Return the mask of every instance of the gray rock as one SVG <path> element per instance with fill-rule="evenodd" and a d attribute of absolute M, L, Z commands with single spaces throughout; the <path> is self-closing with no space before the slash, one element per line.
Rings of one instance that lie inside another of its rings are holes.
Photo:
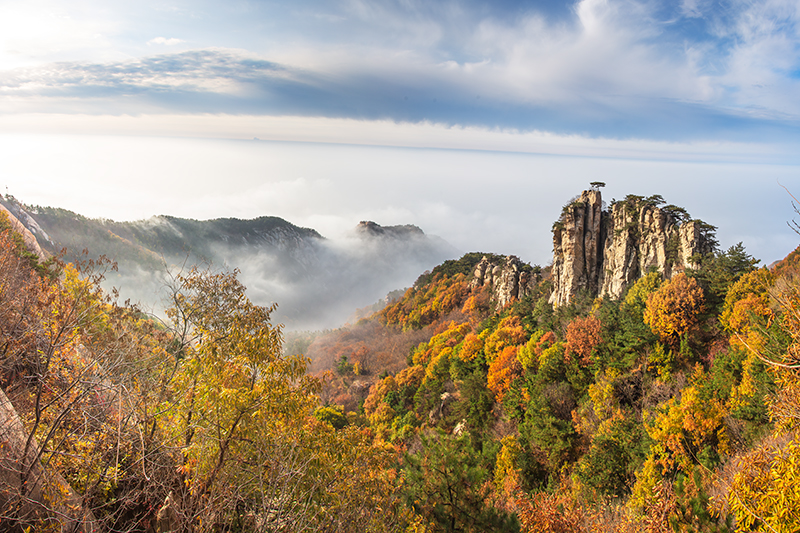
<path fill-rule="evenodd" d="M 653 268 L 667 279 L 692 266 L 692 255 L 710 253 L 713 247 L 703 234 L 700 221 L 690 220 L 683 222 L 668 212 L 645 200 L 626 200 L 615 203 L 610 211 L 603 211 L 601 193 L 595 190 L 582 192 L 580 197 L 566 207 L 562 216 L 553 228 L 554 255 L 552 271 L 553 289 L 549 301 L 555 306 L 567 304 L 582 290 L 593 296 L 604 296 L 619 298 L 629 286 Z"/>

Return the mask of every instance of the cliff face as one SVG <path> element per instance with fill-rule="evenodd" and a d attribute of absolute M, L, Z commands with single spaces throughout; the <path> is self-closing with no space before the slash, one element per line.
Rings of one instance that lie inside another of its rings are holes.
<path fill-rule="evenodd" d="M 13 229 L 22 236 L 26 246 L 30 252 L 36 255 L 40 261 L 44 261 L 47 257 L 39 245 L 34 233 L 26 227 L 26 225 L 21 222 L 14 213 L 0 203 L 0 212 L 5 213 Z M 50 238 L 39 228 L 39 230 L 44 237 L 45 238 Z M 39 227 L 37 225 L 33 226 L 34 231 Z M 23 212 L 24 215 L 28 214 Z"/>
<path fill-rule="evenodd" d="M 574 294 L 583 288 L 596 294 L 602 264 L 603 212 L 600 191 L 583 191 L 579 198 L 565 209 L 562 219 L 554 227 L 554 258 L 552 272 L 554 289 L 549 302 L 557 306 L 567 303 Z"/>
<path fill-rule="evenodd" d="M 593 296 L 607 296 L 618 299 L 628 287 L 652 268 L 658 269 L 666 279 L 690 266 L 692 255 L 712 252 L 713 244 L 708 234 L 709 226 L 700 221 L 682 220 L 689 217 L 684 211 L 674 206 L 659 208 L 658 204 L 664 202 L 658 197 L 649 198 L 631 197 L 614 204 L 609 212 L 603 211 L 600 191 L 583 191 L 580 197 L 565 208 L 561 219 L 554 226 L 553 290 L 549 302 L 556 306 L 566 304 L 581 290 Z"/>
<path fill-rule="evenodd" d="M 498 308 L 502 308 L 516 299 L 521 299 L 530 293 L 538 281 L 537 275 L 526 265 L 515 256 L 506 256 L 502 261 L 493 261 L 484 256 L 476 266 L 471 284 L 472 288 L 484 286 L 491 286 L 492 300 L 497 303 Z"/>

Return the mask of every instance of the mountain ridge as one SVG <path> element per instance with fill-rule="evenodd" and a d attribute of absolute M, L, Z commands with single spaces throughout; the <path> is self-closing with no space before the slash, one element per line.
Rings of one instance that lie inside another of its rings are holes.
<path fill-rule="evenodd" d="M 55 255 L 66 247 L 65 260 L 75 261 L 103 255 L 117 263 L 118 272 L 107 272 L 106 288 L 117 287 L 123 296 L 156 308 L 168 269 L 181 269 L 184 265 L 209 264 L 219 268 L 237 269 L 255 301 L 262 304 L 278 302 L 280 306 L 276 316 L 291 328 L 329 327 L 341 324 L 355 309 L 372 304 L 393 290 L 410 285 L 419 273 L 459 253 L 451 245 L 413 225 L 383 226 L 371 221 L 362 221 L 343 239 L 328 239 L 312 228 L 300 227 L 280 217 L 266 215 L 250 219 L 231 217 L 202 220 L 163 215 L 127 222 L 89 218 L 62 208 L 26 206 L 10 196 L 0 201 L 30 232 L 45 252 Z"/>

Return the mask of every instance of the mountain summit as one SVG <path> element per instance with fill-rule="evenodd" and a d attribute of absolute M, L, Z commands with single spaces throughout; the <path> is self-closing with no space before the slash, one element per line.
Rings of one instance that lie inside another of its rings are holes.
<path fill-rule="evenodd" d="M 276 318 L 292 328 L 321 328 L 339 325 L 357 308 L 372 304 L 390 291 L 410 285 L 420 272 L 459 254 L 443 239 L 425 234 L 420 228 L 410 225 L 382 226 L 374 222 L 360 222 L 346 238 L 338 240 L 327 239 L 314 229 L 297 226 L 279 217 L 265 216 L 247 220 L 232 218 L 197 220 L 162 215 L 131 222 L 87 218 L 64 209 L 26 206 L 9 196 L 0 201 L 30 232 L 44 251 L 55 254 L 66 247 L 66 260 L 78 260 L 87 257 L 80 252 L 87 249 L 89 258 L 104 255 L 118 264 L 118 272 L 107 272 L 107 285 L 116 286 L 124 297 L 158 308 L 168 269 L 197 264 L 238 269 L 250 297 L 259 304 L 280 303 Z"/>
<path fill-rule="evenodd" d="M 699 257 L 712 251 L 716 245 L 714 234 L 716 228 L 700 220 L 691 219 L 685 209 L 672 205 L 666 205 L 660 194 L 648 197 L 629 195 L 623 200 L 612 202 L 610 209 L 604 209 L 600 190 L 587 190 L 563 207 L 561 217 L 553 225 L 554 254 L 552 271 L 553 287 L 549 302 L 555 306 L 567 304 L 579 291 L 585 291 L 592 296 L 608 296 L 618 299 L 628 287 L 651 269 L 657 270 L 666 278 L 693 266 Z"/>

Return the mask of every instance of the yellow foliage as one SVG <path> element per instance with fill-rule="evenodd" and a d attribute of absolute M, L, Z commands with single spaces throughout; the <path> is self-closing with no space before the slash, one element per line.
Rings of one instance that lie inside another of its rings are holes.
<path fill-rule="evenodd" d="M 545 332 L 541 330 L 537 330 L 531 337 L 525 345 L 520 347 L 517 356 L 524 369 L 527 370 L 533 364 L 538 364 L 538 357 L 537 348 L 541 339 Z"/>
<path fill-rule="evenodd" d="M 755 352 L 749 351 L 748 355 L 742 364 L 742 377 L 739 383 L 732 386 L 731 393 L 727 406 L 730 411 L 752 406 L 757 401 L 757 388 L 755 380 L 753 376 L 754 368 L 758 361 L 758 357 Z"/>
<path fill-rule="evenodd" d="M 538 362 L 539 366 L 539 373 L 552 377 L 563 366 L 564 360 L 564 343 L 560 342 L 556 342 L 541 351 Z"/>
<path fill-rule="evenodd" d="M 675 360 L 673 352 L 660 343 L 656 343 L 648 356 L 648 362 L 651 369 L 655 369 L 662 380 L 668 380 L 671 376 Z"/>
<path fill-rule="evenodd" d="M 784 446 L 762 446 L 740 459 L 742 468 L 735 475 L 728 499 L 739 525 L 748 530 L 787 533 L 800 531 L 800 441 L 794 439 Z"/>
<path fill-rule="evenodd" d="M 766 269 L 760 269 L 744 275 L 733 285 L 727 294 L 720 318 L 720 323 L 725 329 L 733 334 L 730 341 L 732 346 L 745 350 L 759 353 L 763 352 L 766 340 L 756 326 L 758 322 L 772 323 L 776 315 L 771 308 L 771 299 L 769 291 L 776 281 L 774 275 Z"/>
<path fill-rule="evenodd" d="M 680 273 L 674 277 L 648 296 L 644 316 L 644 322 L 651 328 L 652 332 L 664 341 L 676 342 L 679 337 L 690 330 L 697 322 L 699 313 L 703 312 L 703 291 L 694 279 Z"/>
<path fill-rule="evenodd" d="M 609 369 L 596 379 L 595 383 L 589 386 L 589 395 L 592 401 L 594 412 L 600 420 L 605 420 L 611 418 L 619 409 L 619 404 L 614 395 L 613 380 L 618 377 L 619 373 L 616 369 Z"/>
<path fill-rule="evenodd" d="M 650 294 L 659 289 L 662 283 L 661 273 L 653 271 L 636 281 L 626 294 L 624 302 L 627 306 L 643 308 Z"/>
<path fill-rule="evenodd" d="M 507 346 L 515 346 L 526 342 L 527 338 L 523 327 L 520 318 L 516 316 L 509 316 L 500 321 L 496 329 L 485 338 L 484 348 L 484 352 L 486 356 L 487 363 L 491 363 Z"/>
<path fill-rule="evenodd" d="M 413 367 L 408 367 L 399 372 L 395 378 L 396 382 L 399 387 L 408 387 L 415 388 L 419 386 L 422 381 L 424 374 L 424 369 L 417 366 L 411 366 Z"/>
<path fill-rule="evenodd" d="M 664 449 L 658 461 L 665 469 L 677 465 L 687 471 L 696 459 L 696 453 L 705 446 L 715 446 L 721 455 L 729 452 L 729 439 L 723 418 L 728 414 L 724 406 L 718 400 L 700 397 L 698 386 L 690 385 L 682 390 L 680 400 L 673 398 L 669 400 L 662 410 L 646 421 L 645 427 L 650 437 Z"/>
<path fill-rule="evenodd" d="M 405 330 L 423 327 L 433 322 L 440 317 L 455 309 L 462 307 L 465 301 L 471 294 L 464 274 L 458 274 L 451 277 L 436 277 L 428 284 L 421 288 L 412 288 L 408 290 L 399 302 L 388 306 L 380 311 L 381 321 L 385 324 L 398 324 Z"/>
<path fill-rule="evenodd" d="M 497 456 L 494 477 L 494 481 L 497 492 L 509 498 L 513 495 L 514 491 L 519 483 L 519 473 L 516 467 L 516 462 L 523 450 L 514 435 L 504 437 L 501 441 L 501 449 Z"/>
<path fill-rule="evenodd" d="M 465 336 L 465 337 L 457 354 L 460 359 L 466 362 L 473 361 L 483 348 L 483 341 L 478 336 L 471 332 Z"/>
<path fill-rule="evenodd" d="M 627 504 L 630 509 L 638 514 L 644 514 L 647 509 L 657 504 L 657 497 L 654 490 L 662 481 L 662 477 L 657 458 L 659 454 L 659 446 L 654 446 L 651 451 L 640 470 L 635 473 L 636 480 Z"/>
<path fill-rule="evenodd" d="M 472 330 L 472 326 L 468 323 L 462 323 L 458 324 L 453 321 L 451 321 L 443 332 L 433 336 L 427 343 L 422 343 L 415 352 L 412 359 L 415 365 L 429 366 L 435 363 L 433 361 L 444 349 L 452 353 L 452 348 L 462 342 L 467 334 Z"/>

